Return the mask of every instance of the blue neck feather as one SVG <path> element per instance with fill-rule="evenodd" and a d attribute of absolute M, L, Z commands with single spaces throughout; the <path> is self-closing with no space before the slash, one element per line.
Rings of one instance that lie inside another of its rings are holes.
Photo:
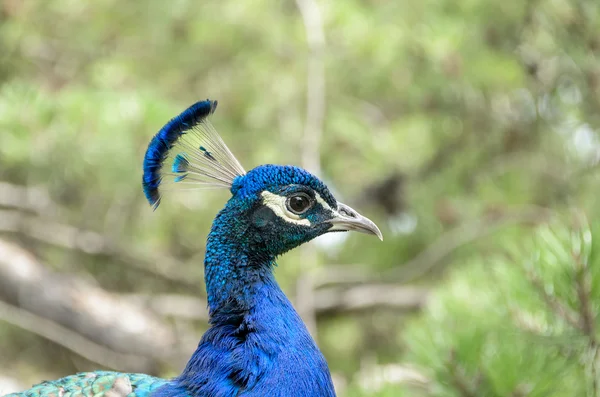
<path fill-rule="evenodd" d="M 256 292 L 266 283 L 273 280 L 272 269 L 275 259 L 273 255 L 269 254 L 265 243 L 252 237 L 253 233 L 249 233 L 253 227 L 250 221 L 243 214 L 244 206 L 240 206 L 238 200 L 232 199 L 224 209 L 217 215 L 212 228 L 208 236 L 205 260 L 205 277 L 209 309 L 212 324 L 219 324 L 224 316 L 246 312 L 256 305 Z"/>
<path fill-rule="evenodd" d="M 327 365 L 301 319 L 276 282 L 272 273 L 275 256 L 269 252 L 268 244 L 254 228 L 252 220 L 242 214 L 247 213 L 249 204 L 233 197 L 216 218 L 208 238 L 205 261 L 205 275 L 209 306 L 211 327 L 204 335 L 182 374 L 155 394 L 160 397 L 207 396 L 213 397 L 226 396 L 335 396 L 331 379 Z"/>

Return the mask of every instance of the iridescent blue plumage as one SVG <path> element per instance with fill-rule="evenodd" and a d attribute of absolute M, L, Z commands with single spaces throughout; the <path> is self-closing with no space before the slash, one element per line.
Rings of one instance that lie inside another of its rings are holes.
<path fill-rule="evenodd" d="M 324 183 L 304 169 L 290 165 L 284 166 L 269 164 L 265 164 L 257 167 L 250 171 L 244 176 L 234 180 L 231 190 L 232 194 L 238 194 L 248 197 L 254 196 L 266 189 L 272 189 L 280 186 L 297 185 L 304 185 L 308 186 L 319 193 L 322 198 L 333 208 L 337 205 L 334 197 Z"/>
<path fill-rule="evenodd" d="M 151 140 L 144 161 L 143 187 L 148 201 L 156 208 L 160 200 L 160 192 L 168 176 L 175 183 L 228 188 L 233 195 L 216 217 L 207 240 L 204 264 L 211 327 L 204 335 L 182 373 L 174 379 L 164 380 L 144 375 L 100 372 L 77 375 L 37 386 L 17 397 L 55 397 L 67 390 L 74 391 L 69 395 L 117 397 L 260 397 L 331 397 L 335 394 L 327 363 L 295 310 L 275 280 L 273 273 L 276 257 L 326 232 L 354 230 L 382 236 L 375 224 L 349 207 L 336 201 L 325 184 L 309 172 L 295 166 L 261 165 L 246 173 L 207 120 L 217 104 L 207 100 L 194 105 L 172 120 Z"/>
<path fill-rule="evenodd" d="M 158 207 L 160 200 L 159 187 L 162 181 L 161 168 L 170 151 L 180 137 L 207 117 L 214 112 L 217 106 L 217 101 L 212 101 L 208 100 L 198 102 L 187 109 L 179 115 L 168 122 L 153 138 L 149 144 L 144 159 L 143 189 L 147 199 L 154 207 Z"/>

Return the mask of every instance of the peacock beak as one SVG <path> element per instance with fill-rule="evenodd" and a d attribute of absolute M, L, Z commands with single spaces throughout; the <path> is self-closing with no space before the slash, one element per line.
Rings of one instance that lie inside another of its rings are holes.
<path fill-rule="evenodd" d="M 355 231 L 363 233 L 376 235 L 383 242 L 383 237 L 381 232 L 375 223 L 360 214 L 349 206 L 338 202 L 337 210 L 334 211 L 334 217 L 327 222 L 333 225 L 328 231 Z"/>

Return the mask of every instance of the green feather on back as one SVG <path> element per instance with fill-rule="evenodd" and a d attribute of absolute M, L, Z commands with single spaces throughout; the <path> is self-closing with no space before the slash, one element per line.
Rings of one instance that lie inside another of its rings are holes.
<path fill-rule="evenodd" d="M 47 381 L 34 386 L 30 389 L 23 392 L 6 395 L 5 397 L 74 397 L 79 396 L 92 397 L 145 397 L 152 391 L 165 384 L 166 380 L 142 374 L 133 374 L 103 371 L 97 371 L 95 372 L 81 373 L 52 381 Z"/>

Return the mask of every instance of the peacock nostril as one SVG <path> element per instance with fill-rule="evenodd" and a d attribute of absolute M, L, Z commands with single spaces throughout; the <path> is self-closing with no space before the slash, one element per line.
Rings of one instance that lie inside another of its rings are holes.
<path fill-rule="evenodd" d="M 340 209 L 339 213 L 344 216 L 351 218 L 356 218 L 357 216 L 357 214 L 345 208 L 341 208 L 343 209 Z"/>

